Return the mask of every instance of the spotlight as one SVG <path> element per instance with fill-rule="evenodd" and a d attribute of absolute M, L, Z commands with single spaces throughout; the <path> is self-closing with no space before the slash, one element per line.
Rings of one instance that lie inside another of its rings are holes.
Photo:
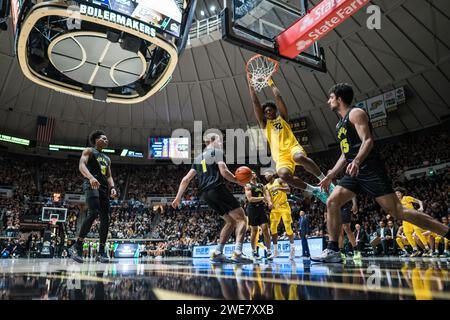
<path fill-rule="evenodd" d="M 202 10 L 201 9 L 200 14 L 202 17 L 205 16 L 205 12 Z"/>
<path fill-rule="evenodd" d="M 211 11 L 214 12 L 215 12 L 216 8 L 213 4 L 210 8 Z"/>

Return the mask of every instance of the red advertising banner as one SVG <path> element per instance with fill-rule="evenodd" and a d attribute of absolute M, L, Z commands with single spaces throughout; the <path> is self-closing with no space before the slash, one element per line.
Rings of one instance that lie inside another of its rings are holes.
<path fill-rule="evenodd" d="M 280 55 L 290 58 L 294 58 L 317 41 L 326 35 L 340 24 L 366 5 L 371 0 L 324 0 L 316 6 L 307 14 L 298 20 L 290 27 L 281 33 L 276 39 Z"/>

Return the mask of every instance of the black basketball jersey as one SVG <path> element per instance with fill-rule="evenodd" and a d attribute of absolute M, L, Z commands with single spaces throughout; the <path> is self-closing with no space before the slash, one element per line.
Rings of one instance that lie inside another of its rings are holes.
<path fill-rule="evenodd" d="M 206 190 L 212 189 L 225 183 L 225 181 L 220 172 L 219 167 L 217 163 L 224 160 L 223 151 L 219 149 L 213 148 L 207 148 L 202 154 L 196 157 L 192 166 L 192 169 L 196 170 L 199 183 L 198 189 L 200 193 Z"/>
<path fill-rule="evenodd" d="M 350 121 L 349 116 L 353 108 L 350 108 L 345 117 L 340 120 L 336 126 L 336 130 L 337 136 L 340 142 L 340 147 L 341 151 L 345 156 L 346 160 L 349 162 L 353 161 L 357 155 L 362 142 L 360 138 L 354 125 Z M 365 160 L 374 159 L 376 156 L 376 152 L 373 148 Z M 370 131 L 372 134 L 373 130 L 372 125 L 369 120 L 369 125 Z"/>
<path fill-rule="evenodd" d="M 247 185 L 249 185 L 251 189 L 252 197 L 263 197 L 264 195 L 264 185 L 260 183 L 252 184 L 254 183 L 250 183 Z M 249 201 L 249 205 L 255 205 L 263 203 L 263 201 L 262 201 L 255 203 L 250 203 Z"/>
<path fill-rule="evenodd" d="M 89 171 L 93 176 L 94 178 L 98 180 L 102 189 L 108 189 L 108 184 L 107 179 L 108 169 L 111 163 L 111 161 L 109 157 L 103 153 L 94 148 L 91 148 L 92 152 L 88 160 L 87 167 Z M 86 190 L 90 189 L 90 184 L 88 179 L 84 179 L 84 189 Z"/>

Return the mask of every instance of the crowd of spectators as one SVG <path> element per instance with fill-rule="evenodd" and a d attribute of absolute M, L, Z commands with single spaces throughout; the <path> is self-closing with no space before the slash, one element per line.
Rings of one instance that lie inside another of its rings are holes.
<path fill-rule="evenodd" d="M 183 201 L 183 207 L 176 210 L 165 204 L 156 209 L 148 205 L 147 196 L 165 196 L 169 198 L 177 192 L 179 183 L 190 167 L 186 165 L 161 164 L 144 166 L 114 165 L 113 174 L 121 196 L 120 200 L 112 201 L 109 237 L 116 239 L 164 239 L 159 245 L 154 244 L 150 251 L 167 254 L 174 248 L 179 251 L 200 244 L 212 244 L 217 242 L 223 222 L 216 214 L 200 203 L 195 179 L 188 189 Z M 74 159 L 55 159 L 0 153 L 0 186 L 12 189 L 12 197 L 0 198 L 0 234 L 12 236 L 17 235 L 21 228 L 20 222 L 31 216 L 39 217 L 42 205 L 53 205 L 51 198 L 52 193 L 60 193 L 63 200 L 65 193 L 82 193 L 82 178 L 78 170 L 78 161 Z M 441 163 L 450 159 L 450 151 L 447 147 L 450 143 L 449 130 L 428 130 L 405 136 L 378 142 L 377 149 L 385 160 L 388 171 L 395 184 L 404 186 L 412 196 L 424 200 L 425 211 L 437 219 L 450 213 L 449 182 L 449 172 L 408 181 L 402 173 L 409 168 Z M 294 230 L 298 229 L 298 211 L 303 210 L 308 214 L 310 236 L 321 236 L 326 235 L 325 207 L 318 199 L 305 197 L 301 194 L 294 194 L 292 202 L 294 217 Z M 358 223 L 368 235 L 375 234 L 381 220 L 387 220 L 387 215 L 372 199 L 361 194 L 358 198 L 359 214 L 353 216 L 353 226 Z M 64 206 L 69 209 L 65 229 L 68 238 L 74 238 L 79 227 L 79 217 L 84 215 L 85 209 L 82 205 L 65 204 L 62 200 L 57 206 Z M 338 150 L 324 152 L 311 155 L 324 172 L 333 166 L 339 154 Z M 299 167 L 297 174 L 309 183 L 318 183 L 317 179 Z M 98 236 L 99 221 L 96 221 L 88 235 L 94 237 Z M 229 185 L 235 193 L 242 193 L 242 187 Z M 283 237 L 284 228 L 281 223 L 279 233 Z"/>

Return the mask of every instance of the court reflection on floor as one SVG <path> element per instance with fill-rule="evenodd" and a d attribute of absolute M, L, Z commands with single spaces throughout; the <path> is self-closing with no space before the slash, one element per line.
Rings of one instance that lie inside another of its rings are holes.
<path fill-rule="evenodd" d="M 399 261 L 362 261 L 359 266 L 353 263 L 344 265 L 312 265 L 308 263 L 275 263 L 264 265 L 212 265 L 208 262 L 190 261 L 179 262 L 175 261 L 148 262 L 144 263 L 137 261 L 131 264 L 89 265 L 82 266 L 66 264 L 48 271 L 43 268 L 38 272 L 16 271 L 10 267 L 8 272 L 0 270 L 0 299 L 121 300 L 138 300 L 180 298 L 203 298 L 249 300 L 307 300 L 330 299 L 336 300 L 377 299 L 403 300 L 420 299 L 450 299 L 450 291 L 449 270 L 447 262 L 416 261 L 407 263 Z"/>

